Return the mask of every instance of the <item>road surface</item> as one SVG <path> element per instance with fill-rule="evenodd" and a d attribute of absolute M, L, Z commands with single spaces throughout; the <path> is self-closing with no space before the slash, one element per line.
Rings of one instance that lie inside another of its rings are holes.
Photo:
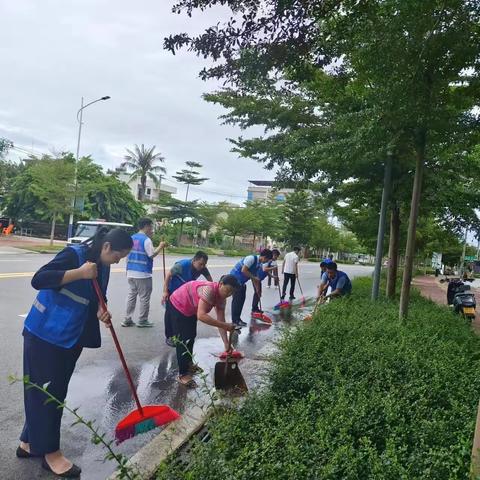
<path fill-rule="evenodd" d="M 0 422 L 3 431 L 0 437 L 0 479 L 13 480 L 51 479 L 56 477 L 43 471 L 39 459 L 19 460 L 14 456 L 24 419 L 22 385 L 8 385 L 8 374 L 22 375 L 22 331 L 24 318 L 35 296 L 35 292 L 30 285 L 32 275 L 39 267 L 48 262 L 52 255 L 20 253 L 14 249 L 0 249 L 0 366 Z M 160 302 L 163 277 L 159 257 L 155 260 L 154 283 L 150 320 L 156 324 L 152 329 L 126 328 L 117 327 L 117 331 L 142 401 L 149 404 L 167 403 L 182 413 L 190 393 L 174 381 L 177 376 L 175 350 L 164 343 L 163 310 Z M 79 411 L 86 419 L 95 420 L 103 431 L 112 432 L 117 422 L 134 407 L 108 329 L 102 331 L 102 349 L 84 349 L 71 382 L 67 402 L 70 407 L 80 407 Z M 91 444 L 88 432 L 83 426 L 69 427 L 72 419 L 65 413 L 62 429 L 62 448 L 66 455 L 83 468 L 82 480 L 104 480 L 113 470 L 113 464 L 103 462 L 103 450 Z M 196 360 L 211 373 L 216 360 L 211 352 L 221 352 L 223 345 L 216 329 L 199 323 L 197 342 L 195 348 Z M 109 304 L 116 326 L 123 320 L 127 287 L 124 262 L 113 268 L 108 292 Z M 253 324 L 243 329 L 240 339 L 240 349 L 251 355 L 269 342 L 282 325 L 278 322 L 271 327 Z M 302 286 L 306 296 L 314 296 L 319 276 L 319 264 L 305 262 L 300 265 Z M 208 266 L 215 280 L 228 272 L 238 259 L 222 257 L 211 257 Z M 156 432 L 152 432 L 123 443 L 117 449 L 129 457 L 153 437 Z M 278 290 L 267 288 L 264 281 L 263 309 L 270 308 L 279 301 Z M 371 273 L 371 267 L 346 266 L 341 268 L 352 277 Z M 250 322 L 249 315 L 253 289 L 249 284 L 243 319 Z M 167 268 L 172 265 L 180 256 L 167 256 Z M 228 320 L 231 301 L 229 300 L 227 310 Z M 301 295 L 297 287 L 297 299 Z"/>

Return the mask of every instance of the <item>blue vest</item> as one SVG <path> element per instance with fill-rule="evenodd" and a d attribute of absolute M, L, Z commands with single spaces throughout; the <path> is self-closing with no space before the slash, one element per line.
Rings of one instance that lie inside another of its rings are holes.
<path fill-rule="evenodd" d="M 244 275 L 242 271 L 244 264 L 245 257 L 237 263 L 230 273 L 231 274 L 236 277 L 240 284 L 243 285 L 248 282 L 250 278 Z M 257 273 L 259 263 L 258 256 L 254 255 L 255 260 L 252 266 L 248 268 L 249 272 L 253 275 L 258 275 L 258 271 Z"/>
<path fill-rule="evenodd" d="M 176 290 L 185 283 L 190 281 L 195 280 L 201 275 L 201 272 L 193 271 L 195 270 L 192 265 L 192 259 L 182 259 L 184 260 L 176 261 L 175 265 L 181 265 L 181 273 L 176 275 L 172 276 L 169 283 L 168 290 L 169 294 L 173 293 Z"/>
<path fill-rule="evenodd" d="M 147 234 L 141 233 L 137 233 L 132 235 L 133 247 L 130 252 L 127 259 L 127 270 L 142 272 L 151 274 L 153 269 L 153 259 L 148 256 L 145 250 L 144 246 L 145 242 L 148 238 Z"/>
<path fill-rule="evenodd" d="M 88 317 L 90 301 L 96 301 L 96 296 L 91 280 L 79 280 L 67 284 L 57 289 L 44 289 L 40 290 L 25 321 L 25 327 L 29 332 L 47 342 L 63 348 L 70 348 L 76 345 L 81 335 Z M 80 266 L 85 263 L 88 247 L 84 245 L 74 245 L 70 247 L 76 252 Z M 102 283 L 101 287 L 104 294 L 108 283 L 110 268 L 102 265 Z"/>
<path fill-rule="evenodd" d="M 342 293 L 344 294 L 351 293 L 352 289 L 352 285 L 350 280 L 346 273 L 345 273 L 341 271 L 337 271 L 336 277 L 332 280 L 329 280 L 329 285 L 331 288 L 332 292 L 337 289 L 337 284 L 340 279 L 341 278 L 345 278 L 345 283 L 342 289 Z"/>
<path fill-rule="evenodd" d="M 257 277 L 262 281 L 269 276 L 269 272 L 265 272 L 262 268 L 266 265 L 264 264 L 258 263 Z M 270 262 L 267 262 L 266 267 L 269 268 L 271 267 L 272 261 L 268 261 Z"/>

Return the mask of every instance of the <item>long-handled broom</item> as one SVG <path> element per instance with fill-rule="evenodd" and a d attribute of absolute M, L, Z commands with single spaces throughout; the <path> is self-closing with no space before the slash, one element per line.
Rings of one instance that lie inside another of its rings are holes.
<path fill-rule="evenodd" d="M 118 353 L 132 394 L 137 406 L 137 410 L 134 410 L 118 423 L 115 430 L 115 436 L 118 444 L 141 433 L 144 433 L 157 427 L 164 425 L 180 418 L 180 416 L 177 412 L 167 405 L 152 405 L 142 406 L 140 402 L 124 356 L 116 334 L 112 324 L 109 329 L 112 335 L 115 346 Z M 96 279 L 93 279 L 93 284 L 101 309 L 107 312 L 107 307 L 105 303 L 103 295 Z"/>
<path fill-rule="evenodd" d="M 274 306 L 274 310 L 279 310 L 287 308 L 291 305 L 290 304 L 289 302 L 282 299 L 281 289 L 280 284 L 280 282 L 279 281 L 277 285 L 280 299 L 280 302 Z"/>
<path fill-rule="evenodd" d="M 273 323 L 271 318 L 267 315 L 263 313 L 263 311 L 261 301 L 261 297 L 259 292 L 253 280 L 252 279 L 252 283 L 254 290 L 258 297 L 260 310 L 262 310 L 262 312 L 253 312 L 252 314 L 252 318 L 253 318 L 260 321 L 270 325 Z"/>
<path fill-rule="evenodd" d="M 301 307 L 304 307 L 305 305 L 305 298 L 301 284 L 298 274 L 297 276 L 297 280 L 301 294 Z"/>

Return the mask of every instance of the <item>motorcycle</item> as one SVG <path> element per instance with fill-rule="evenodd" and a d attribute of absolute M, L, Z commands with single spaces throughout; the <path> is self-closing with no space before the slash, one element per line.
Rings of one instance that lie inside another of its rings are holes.
<path fill-rule="evenodd" d="M 475 319 L 476 309 L 476 302 L 475 295 L 471 291 L 471 287 L 459 278 L 446 278 L 441 280 L 441 282 L 448 282 L 447 295 L 447 301 L 448 305 L 452 305 L 456 313 L 461 314 L 466 318 L 471 319 Z M 465 281 L 473 282 L 473 279 L 466 279 Z"/>

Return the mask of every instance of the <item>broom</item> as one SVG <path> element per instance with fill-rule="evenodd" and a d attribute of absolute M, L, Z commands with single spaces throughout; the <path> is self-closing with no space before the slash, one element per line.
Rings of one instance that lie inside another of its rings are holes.
<path fill-rule="evenodd" d="M 288 301 L 282 300 L 281 288 L 280 287 L 280 283 L 279 281 L 277 285 L 280 299 L 280 302 L 274 306 L 274 310 L 279 310 L 287 308 L 291 305 L 290 304 Z"/>
<path fill-rule="evenodd" d="M 304 307 L 305 305 L 305 298 L 302 287 L 300 282 L 299 275 L 297 275 L 297 280 L 298 284 L 301 294 L 301 307 Z"/>
<path fill-rule="evenodd" d="M 167 405 L 154 405 L 142 406 L 140 402 L 129 370 L 115 331 L 112 324 L 109 328 L 113 338 L 114 343 L 120 358 L 131 391 L 137 406 L 137 410 L 134 410 L 118 423 L 115 430 L 115 437 L 118 444 L 141 433 L 144 433 L 157 427 L 164 425 L 180 418 L 180 416 L 177 412 Z M 105 303 L 103 295 L 96 279 L 93 279 L 93 284 L 100 306 L 103 311 L 107 311 L 107 307 Z"/>
<path fill-rule="evenodd" d="M 265 323 L 270 325 L 273 323 L 271 318 L 267 315 L 263 313 L 257 312 L 253 312 L 252 314 L 252 318 L 259 320 Z M 259 293 L 253 280 L 252 279 L 252 284 L 255 292 L 257 295 L 259 299 L 259 304 L 260 310 L 262 310 L 261 297 Z"/>

